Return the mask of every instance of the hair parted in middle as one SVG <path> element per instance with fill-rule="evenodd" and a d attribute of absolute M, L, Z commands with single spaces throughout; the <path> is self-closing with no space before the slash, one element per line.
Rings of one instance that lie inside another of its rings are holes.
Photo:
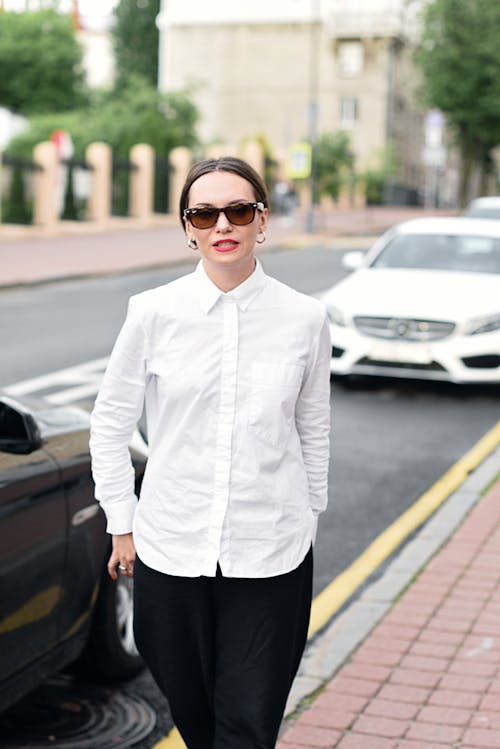
<path fill-rule="evenodd" d="M 202 176 L 208 173 L 216 171 L 227 172 L 238 175 L 251 184 L 257 202 L 262 202 L 266 208 L 270 205 L 267 190 L 263 180 L 253 167 L 245 161 L 239 158 L 230 156 L 224 156 L 216 159 L 208 159 L 195 163 L 191 168 L 187 176 L 181 193 L 179 205 L 179 214 L 182 227 L 186 231 L 184 220 L 184 210 L 188 207 L 189 193 L 192 186 L 195 181 Z"/>

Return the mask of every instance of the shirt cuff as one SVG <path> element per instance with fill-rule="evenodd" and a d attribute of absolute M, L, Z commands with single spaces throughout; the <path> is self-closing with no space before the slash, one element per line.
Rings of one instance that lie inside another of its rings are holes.
<path fill-rule="evenodd" d="M 114 535 L 121 535 L 133 532 L 132 531 L 134 514 L 138 501 L 134 495 L 133 498 L 110 504 L 103 507 L 107 520 L 107 533 Z"/>

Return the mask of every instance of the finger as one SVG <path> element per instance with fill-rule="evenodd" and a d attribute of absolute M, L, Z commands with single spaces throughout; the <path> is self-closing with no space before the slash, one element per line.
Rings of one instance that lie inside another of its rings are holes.
<path fill-rule="evenodd" d="M 133 569 L 134 565 L 133 561 L 129 562 L 123 559 L 118 566 L 118 570 L 121 575 L 129 577 L 133 577 Z"/>
<path fill-rule="evenodd" d="M 119 562 L 118 554 L 113 550 L 109 558 L 107 567 L 108 573 L 112 580 L 117 580 L 118 576 L 116 568 Z"/>

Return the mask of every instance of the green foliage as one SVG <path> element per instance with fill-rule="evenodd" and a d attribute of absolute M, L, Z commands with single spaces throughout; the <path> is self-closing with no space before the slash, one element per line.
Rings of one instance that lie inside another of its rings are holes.
<path fill-rule="evenodd" d="M 131 147 L 138 143 L 149 143 L 155 149 L 157 156 L 166 156 L 172 148 L 182 145 L 192 147 L 196 142 L 195 127 L 198 114 L 187 93 L 179 92 L 163 95 L 139 76 L 133 76 L 121 90 L 96 95 L 92 106 L 86 109 L 58 115 L 47 115 L 31 118 L 29 130 L 16 137 L 9 145 L 8 152 L 13 155 L 29 157 L 36 143 L 49 139 L 55 129 L 67 130 L 72 137 L 75 149 L 75 156 L 82 158 L 89 143 L 100 141 L 108 143 L 116 156 L 127 159 Z"/>
<path fill-rule="evenodd" d="M 382 170 L 368 169 L 363 174 L 362 178 L 365 185 L 365 197 L 367 203 L 373 205 L 382 203 L 383 192 L 386 180 L 386 175 Z"/>
<path fill-rule="evenodd" d="M 68 130 L 74 139 L 76 132 L 80 129 L 84 116 L 83 112 L 76 112 L 36 115 L 29 119 L 29 128 L 11 140 L 6 150 L 12 156 L 23 158 L 31 158 L 34 146 L 38 143 L 49 140 L 52 132 L 57 129 Z"/>
<path fill-rule="evenodd" d="M 142 75 L 151 85 L 156 85 L 158 76 L 158 63 L 159 31 L 156 25 L 156 19 L 160 11 L 161 0 L 120 0 L 114 12 L 116 21 L 112 31 L 113 45 L 118 73 L 118 83 L 119 87 L 132 74 Z"/>
<path fill-rule="evenodd" d="M 350 136 L 344 131 L 321 133 L 316 146 L 316 171 L 317 193 L 316 200 L 324 194 L 335 200 L 338 199 L 340 189 L 346 178 L 351 177 L 354 160 L 354 156 L 350 149 Z"/>
<path fill-rule="evenodd" d="M 357 176 L 365 185 L 365 196 L 368 204 L 381 204 L 383 200 L 383 195 L 385 186 L 388 179 L 396 174 L 398 170 L 398 161 L 392 148 L 383 148 L 376 155 L 372 166 L 359 173 Z"/>
<path fill-rule="evenodd" d="M 74 34 L 70 17 L 61 15 L 54 10 L 47 9 L 34 12 L 4 12 L 0 14 L 0 105 L 25 114 L 70 110 L 82 105 L 85 100 L 83 71 L 81 66 L 82 52 Z"/>
<path fill-rule="evenodd" d="M 498 53 L 498 40 L 500 36 L 500 3 L 489 0 L 433 0 L 424 10 L 423 19 L 424 23 L 422 39 L 416 57 L 423 73 L 422 97 L 426 105 L 442 110 L 461 150 L 464 166 L 471 162 L 486 164 L 489 151 L 500 142 L 500 57 Z"/>

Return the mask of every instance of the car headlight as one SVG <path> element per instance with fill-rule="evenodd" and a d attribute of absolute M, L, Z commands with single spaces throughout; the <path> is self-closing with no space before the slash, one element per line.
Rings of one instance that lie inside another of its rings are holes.
<path fill-rule="evenodd" d="M 494 314 L 472 319 L 466 324 L 464 331 L 465 335 L 477 335 L 496 331 L 500 329 L 500 314 Z"/>
<path fill-rule="evenodd" d="M 332 324 L 344 327 L 347 323 L 345 317 L 339 308 L 331 304 L 327 304 L 327 310 L 329 319 Z"/>

